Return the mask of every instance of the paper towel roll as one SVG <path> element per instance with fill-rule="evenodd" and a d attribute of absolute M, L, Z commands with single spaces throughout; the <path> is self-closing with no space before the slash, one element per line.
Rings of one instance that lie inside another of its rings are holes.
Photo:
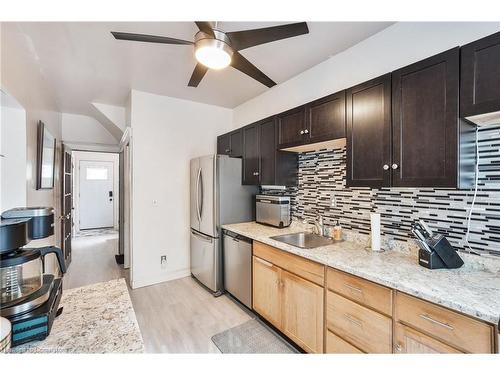
<path fill-rule="evenodd" d="M 371 226 L 371 247 L 372 251 L 381 251 L 381 234 L 380 230 L 381 226 L 381 217 L 379 213 L 372 213 L 370 214 Z"/>

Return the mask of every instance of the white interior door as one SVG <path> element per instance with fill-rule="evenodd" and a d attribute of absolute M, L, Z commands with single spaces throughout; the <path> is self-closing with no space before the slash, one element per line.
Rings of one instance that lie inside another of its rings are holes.
<path fill-rule="evenodd" d="M 114 223 L 114 205 L 113 176 L 113 162 L 107 161 L 86 161 L 82 160 L 79 164 L 80 187 L 79 194 L 80 229 L 87 229 L 113 227 Z"/>

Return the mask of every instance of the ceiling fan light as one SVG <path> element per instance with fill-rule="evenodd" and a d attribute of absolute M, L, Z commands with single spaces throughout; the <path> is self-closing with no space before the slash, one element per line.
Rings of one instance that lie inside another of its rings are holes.
<path fill-rule="evenodd" d="M 228 45 L 221 41 L 213 39 L 205 39 L 200 41 L 196 44 L 195 51 L 195 56 L 198 62 L 206 66 L 211 69 L 222 69 L 230 65 L 231 61 L 232 51 Z"/>

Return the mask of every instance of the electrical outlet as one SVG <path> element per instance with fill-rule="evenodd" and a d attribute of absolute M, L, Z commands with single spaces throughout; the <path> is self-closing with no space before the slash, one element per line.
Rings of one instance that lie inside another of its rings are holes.
<path fill-rule="evenodd" d="M 167 257 L 166 255 L 162 255 L 161 258 L 161 262 L 160 260 L 161 267 L 162 269 L 166 269 L 167 265 Z"/>

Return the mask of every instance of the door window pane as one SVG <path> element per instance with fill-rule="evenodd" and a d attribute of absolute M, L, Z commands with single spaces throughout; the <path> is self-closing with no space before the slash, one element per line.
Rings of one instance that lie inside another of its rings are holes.
<path fill-rule="evenodd" d="M 92 167 L 87 167 L 86 170 L 86 179 L 89 180 L 107 180 L 108 178 L 108 169 L 106 168 Z"/>

